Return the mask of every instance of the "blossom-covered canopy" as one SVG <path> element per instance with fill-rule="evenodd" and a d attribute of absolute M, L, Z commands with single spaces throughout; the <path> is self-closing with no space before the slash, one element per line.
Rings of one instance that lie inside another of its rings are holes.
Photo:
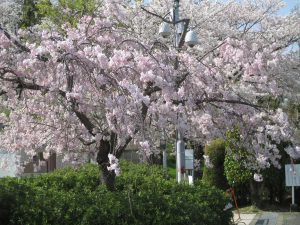
<path fill-rule="evenodd" d="M 181 18 L 190 17 L 189 24 L 199 36 L 200 44 L 192 49 L 182 46 L 178 51 L 171 47 L 171 40 L 164 40 L 156 34 L 163 15 L 172 7 L 172 1 L 163 1 L 153 0 L 149 6 L 144 6 L 144 11 L 140 6 L 129 7 L 120 1 L 105 1 L 94 16 L 84 16 L 74 28 L 67 24 L 60 29 L 44 26 L 36 26 L 33 31 L 20 30 L 17 37 L 13 37 L 4 31 L 0 32 L 0 92 L 4 96 L 0 101 L 1 107 L 7 111 L 1 114 L 0 122 L 6 124 L 1 136 L 1 146 L 12 152 L 26 151 L 28 155 L 34 156 L 37 150 L 48 152 L 54 151 L 65 156 L 66 160 L 80 162 L 83 153 L 104 151 L 100 143 L 109 142 L 109 149 L 104 150 L 107 164 L 109 154 L 119 157 L 130 142 L 134 140 L 146 157 L 159 151 L 155 144 L 163 131 L 171 136 L 175 129 L 179 129 L 189 139 L 206 143 L 216 137 L 224 137 L 224 133 L 234 127 L 238 128 L 245 149 L 249 154 L 248 167 L 258 170 L 273 165 L 278 166 L 279 152 L 276 145 L 282 142 L 290 142 L 289 146 L 286 150 L 293 157 L 299 157 L 300 148 L 293 143 L 293 129 L 289 124 L 287 115 L 280 109 L 267 108 L 262 102 L 267 97 L 276 98 L 284 94 L 284 89 L 277 84 L 278 77 L 287 76 L 287 69 L 297 65 L 297 59 L 282 54 L 285 48 L 299 39 L 299 18 L 293 15 L 278 17 L 273 14 L 278 8 L 278 0 L 247 2 L 243 4 L 206 1 L 194 4 L 182 3 Z"/>

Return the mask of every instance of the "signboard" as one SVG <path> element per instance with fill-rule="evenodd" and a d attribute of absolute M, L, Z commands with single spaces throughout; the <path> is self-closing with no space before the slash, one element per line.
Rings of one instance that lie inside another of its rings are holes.
<path fill-rule="evenodd" d="M 286 182 L 286 186 L 300 186 L 300 164 L 288 164 L 286 165 L 285 166 L 285 172 Z"/>
<path fill-rule="evenodd" d="M 13 176 L 14 178 L 17 169 L 16 166 L 16 157 L 14 153 L 10 153 L 5 151 L 1 151 L 0 149 L 0 165 L 2 164 L 6 164 L 8 165 L 4 168 L 0 168 L 0 178 L 3 177 L 9 176 Z"/>
<path fill-rule="evenodd" d="M 189 170 L 193 170 L 194 168 L 194 150 L 192 149 L 185 149 L 185 169 Z"/>

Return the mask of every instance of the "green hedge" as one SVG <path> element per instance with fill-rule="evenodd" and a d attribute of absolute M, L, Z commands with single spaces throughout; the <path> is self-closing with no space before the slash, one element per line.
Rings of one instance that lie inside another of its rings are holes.
<path fill-rule="evenodd" d="M 122 175 L 116 179 L 117 192 L 108 192 L 104 186 L 99 185 L 98 167 L 93 165 L 86 165 L 76 169 L 67 168 L 35 178 L 0 178 L 0 224 L 11 225 L 61 225 L 87 225 L 126 224 L 130 225 L 149 224 L 159 225 L 176 224 L 226 225 L 230 224 L 231 212 L 222 211 L 227 200 L 222 191 L 216 189 L 200 183 L 194 186 L 178 185 L 172 180 L 164 180 L 161 167 L 121 162 Z"/>
<path fill-rule="evenodd" d="M 226 152 L 225 151 L 225 144 L 224 140 L 220 139 L 214 139 L 210 144 L 205 146 L 205 154 L 209 156 L 210 160 L 214 167 L 210 168 L 204 167 L 203 174 L 203 178 L 202 176 L 203 181 L 210 185 L 212 185 L 223 190 L 224 190 L 228 189 L 229 185 L 227 183 L 226 176 L 225 178 L 224 171 L 224 161 Z"/>

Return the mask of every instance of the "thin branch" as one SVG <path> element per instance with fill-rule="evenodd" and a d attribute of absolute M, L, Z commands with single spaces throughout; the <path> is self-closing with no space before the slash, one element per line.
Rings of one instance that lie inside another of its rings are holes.
<path fill-rule="evenodd" d="M 117 147 L 115 153 L 116 151 L 116 157 L 118 158 L 120 157 L 127 146 L 132 140 L 134 135 L 138 133 L 141 130 L 138 128 L 136 128 L 132 136 L 127 137 L 125 140 L 124 144 Z M 148 106 L 143 103 L 142 102 L 142 106 L 141 113 L 143 122 L 146 118 L 148 111 Z"/>
<path fill-rule="evenodd" d="M 167 23 L 172 24 L 173 24 L 173 22 L 166 19 L 164 17 L 152 12 L 151 12 L 143 7 L 140 8 L 143 10 L 147 13 L 158 18 Z"/>
<path fill-rule="evenodd" d="M 0 31 L 2 31 L 7 38 L 11 41 L 12 41 L 12 43 L 23 51 L 26 52 L 30 52 L 30 49 L 23 45 L 17 40 L 10 35 L 4 28 L 0 26 Z"/>
<path fill-rule="evenodd" d="M 255 104 L 252 104 L 252 103 L 239 100 L 222 99 L 212 98 L 204 98 L 206 99 L 198 100 L 194 103 L 197 105 L 199 105 L 203 103 L 210 103 L 215 102 L 224 103 L 233 104 L 244 105 L 252 107 L 256 109 L 260 109 L 263 107 Z"/>
<path fill-rule="evenodd" d="M 129 39 L 125 39 L 127 40 L 123 40 L 118 46 L 119 47 L 124 43 L 128 42 L 132 42 L 137 44 L 144 49 L 147 53 L 148 54 L 150 55 L 152 59 L 156 61 L 156 63 L 160 64 L 159 63 L 159 62 L 153 55 L 152 56 L 151 49 L 150 50 L 144 45 L 138 41 L 137 40 Z"/>
<path fill-rule="evenodd" d="M 225 40 L 221 43 L 217 45 L 203 55 L 202 56 L 197 58 L 198 61 L 201 61 L 203 59 L 210 53 L 221 47 L 226 41 L 226 37 Z"/>

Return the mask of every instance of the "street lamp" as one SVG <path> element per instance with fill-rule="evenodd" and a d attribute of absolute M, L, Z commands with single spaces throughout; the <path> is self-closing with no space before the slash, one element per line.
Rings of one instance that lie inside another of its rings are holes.
<path fill-rule="evenodd" d="M 194 47 L 197 43 L 198 45 L 198 38 L 196 33 L 190 29 L 190 30 L 186 35 L 185 39 L 185 43 L 190 47 Z"/>
<path fill-rule="evenodd" d="M 166 38 L 171 34 L 171 30 L 170 26 L 167 22 L 163 22 L 160 26 L 159 30 L 159 34 L 164 38 Z"/>
<path fill-rule="evenodd" d="M 196 33 L 190 28 L 188 32 L 187 31 L 189 24 L 190 19 L 179 20 L 179 0 L 174 0 L 173 7 L 170 11 L 170 16 L 169 21 L 163 21 L 159 29 L 159 34 L 164 38 L 168 37 L 171 33 L 170 24 L 174 25 L 175 31 L 175 44 L 174 42 L 175 49 L 179 50 L 185 42 L 189 47 L 194 47 L 198 42 L 198 38 Z M 178 128 L 177 132 L 176 143 L 176 177 L 178 184 L 183 180 L 185 172 L 185 145 L 183 139 L 183 135 Z M 179 68 L 178 67 L 178 61 L 176 58 L 175 69 Z"/>

